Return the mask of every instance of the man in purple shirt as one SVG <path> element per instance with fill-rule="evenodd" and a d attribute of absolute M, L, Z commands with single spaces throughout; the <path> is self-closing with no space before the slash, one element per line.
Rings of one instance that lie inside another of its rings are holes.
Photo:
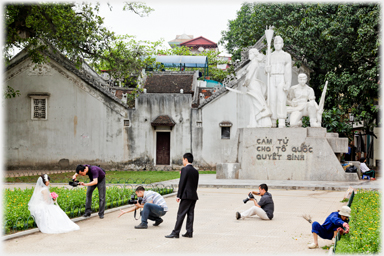
<path fill-rule="evenodd" d="M 103 169 L 97 166 L 83 165 L 78 165 L 76 168 L 76 173 L 72 176 L 75 181 L 78 175 L 84 176 L 88 174 L 90 181 L 89 183 L 80 182 L 79 184 L 87 187 L 86 200 L 85 213 L 82 217 L 88 217 L 91 215 L 92 193 L 97 186 L 99 193 L 99 212 L 98 214 L 100 219 L 104 219 L 105 199 L 106 195 L 105 172 Z"/>

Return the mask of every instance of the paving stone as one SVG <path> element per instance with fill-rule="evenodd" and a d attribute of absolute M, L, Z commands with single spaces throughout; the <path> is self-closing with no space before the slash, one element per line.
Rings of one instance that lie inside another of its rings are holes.
<path fill-rule="evenodd" d="M 275 211 L 273 220 L 269 221 L 262 220 L 257 217 L 251 217 L 244 220 L 236 220 L 234 212 L 245 210 L 252 206 L 252 201 L 246 204 L 242 201 L 250 190 L 246 188 L 198 188 L 199 199 L 196 204 L 195 213 L 194 238 L 167 239 L 163 236 L 170 234 L 175 224 L 178 205 L 175 200 L 175 196 L 165 198 L 170 211 L 163 217 L 164 221 L 159 227 L 152 226 L 153 222 L 149 220 L 149 227 L 145 230 L 137 230 L 133 228 L 140 223 L 133 218 L 133 213 L 124 215 L 118 219 L 119 211 L 106 213 L 104 219 L 93 217 L 76 222 L 80 227 L 79 231 L 62 234 L 49 235 L 38 232 L 24 236 L 3 241 L 3 251 L 8 254 L 20 253 L 37 254 L 63 253 L 86 254 L 109 254 L 154 255 L 196 255 L 196 253 L 208 255 L 287 254 L 298 255 L 318 254 L 325 255 L 327 251 L 320 249 L 308 250 L 306 245 L 312 242 L 311 225 L 300 216 L 304 214 L 310 214 L 316 220 L 322 223 L 331 212 L 339 209 L 347 203 L 341 203 L 345 191 L 326 191 L 269 189 L 275 203 Z M 318 239 L 320 246 L 331 245 L 331 240 Z M 181 233 L 185 233 L 185 221 Z"/>

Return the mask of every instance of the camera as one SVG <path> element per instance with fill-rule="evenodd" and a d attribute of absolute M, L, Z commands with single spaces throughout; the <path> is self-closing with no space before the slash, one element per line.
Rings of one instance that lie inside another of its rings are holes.
<path fill-rule="evenodd" d="M 76 186 L 81 185 L 79 184 L 80 182 L 75 180 L 74 178 L 73 180 L 69 182 L 69 185 L 74 187 L 78 187 Z"/>
<path fill-rule="evenodd" d="M 251 192 L 249 193 L 247 198 L 243 200 L 244 204 L 247 203 L 250 199 L 254 199 L 257 200 L 253 197 L 255 196 L 251 193 L 253 192 Z"/>
<path fill-rule="evenodd" d="M 135 198 L 135 195 L 131 195 L 131 198 L 128 202 L 128 204 L 137 204 L 137 203 L 141 204 L 143 199 L 142 197 L 138 197 L 137 201 Z"/>

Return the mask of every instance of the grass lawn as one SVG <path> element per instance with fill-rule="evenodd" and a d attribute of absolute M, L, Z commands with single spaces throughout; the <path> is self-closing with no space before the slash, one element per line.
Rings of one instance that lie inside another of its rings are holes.
<path fill-rule="evenodd" d="M 114 184 L 121 183 L 149 184 L 150 183 L 159 182 L 168 180 L 177 179 L 180 177 L 179 171 L 106 171 L 106 182 Z M 67 183 L 72 180 L 72 177 L 75 172 L 69 172 L 67 173 L 50 174 L 51 183 Z M 40 175 L 36 175 L 34 176 L 12 177 L 8 177 L 4 179 L 5 182 L 12 183 L 35 183 Z M 86 182 L 89 182 L 88 176 L 83 176 L 85 177 L 78 176 L 78 180 Z M 200 174 L 216 174 L 216 171 L 199 171 Z"/>
<path fill-rule="evenodd" d="M 355 195 L 351 206 L 350 231 L 348 234 L 343 235 L 336 245 L 336 254 L 381 254 L 381 193 L 378 191 L 359 190 Z"/>

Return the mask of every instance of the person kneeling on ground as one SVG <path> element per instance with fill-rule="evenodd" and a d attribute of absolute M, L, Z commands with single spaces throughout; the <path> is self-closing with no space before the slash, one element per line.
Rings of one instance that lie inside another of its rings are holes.
<path fill-rule="evenodd" d="M 338 231 L 341 231 L 341 234 L 348 233 L 349 231 L 349 226 L 348 224 L 351 211 L 350 207 L 346 206 L 341 207 L 341 211 L 333 212 L 326 218 L 325 222 L 321 225 L 316 221 L 312 223 L 312 232 L 314 239 L 314 243 L 308 245 L 308 249 L 314 249 L 319 247 L 318 242 L 318 236 L 324 239 L 332 240 L 336 236 Z"/>
<path fill-rule="evenodd" d="M 145 191 L 145 188 L 142 186 L 138 186 L 135 192 L 138 197 L 143 197 L 142 204 L 137 203 L 134 208 L 127 211 L 120 210 L 121 214 L 118 217 L 122 215 L 133 211 L 139 208 L 143 208 L 141 215 L 141 223 L 137 226 L 135 226 L 135 229 L 147 229 L 148 225 L 147 219 L 155 221 L 154 226 L 158 226 L 164 221 L 161 217 L 165 215 L 168 210 L 168 208 L 164 199 L 159 193 L 152 191 Z"/>
<path fill-rule="evenodd" d="M 243 219 L 250 216 L 255 215 L 259 216 L 261 219 L 266 220 L 271 220 L 273 217 L 274 207 L 274 203 L 272 197 L 272 195 L 268 192 L 268 186 L 265 184 L 261 184 L 259 187 L 259 192 L 254 191 L 250 192 L 254 195 L 261 195 L 261 199 L 258 203 L 256 199 L 252 198 L 248 199 L 254 202 L 255 206 L 253 206 L 249 209 L 241 213 L 237 212 L 236 213 L 236 219 Z"/>
<path fill-rule="evenodd" d="M 371 177 L 371 180 L 375 180 L 375 172 L 374 170 L 370 170 L 368 166 L 367 166 L 365 162 L 366 162 L 366 158 L 362 157 L 360 159 L 360 169 L 363 174 L 363 175 L 367 175 Z"/>

